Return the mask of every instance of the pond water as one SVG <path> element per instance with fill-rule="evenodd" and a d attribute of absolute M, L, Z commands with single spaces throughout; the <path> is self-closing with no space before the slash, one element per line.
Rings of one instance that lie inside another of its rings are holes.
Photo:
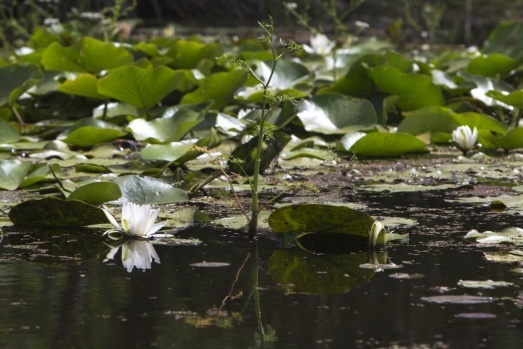
<path fill-rule="evenodd" d="M 150 269 L 126 271 L 118 250 L 114 260 L 103 261 L 111 249 L 97 231 L 38 233 L 7 227 L 0 248 L 1 348 L 402 348 L 523 348 L 523 296 L 521 274 L 511 272 L 515 265 L 489 262 L 484 258 L 484 252 L 501 250 L 499 246 L 484 247 L 466 242 L 462 238 L 469 229 L 492 230 L 517 225 L 521 218 L 492 211 L 485 207 L 470 206 L 444 201 L 453 195 L 444 191 L 403 193 L 375 193 L 353 192 L 346 200 L 365 204 L 370 215 L 404 217 L 416 220 L 418 224 L 399 230 L 410 235 L 410 242 L 389 247 L 386 256 L 365 251 L 331 255 L 312 255 L 298 248 L 292 239 L 264 231 L 255 243 L 249 244 L 242 231 L 219 229 L 207 226 L 193 226 L 179 233 L 180 238 L 197 238 L 203 242 L 198 246 L 153 246 L 161 262 L 151 264 Z M 507 285 L 491 289 L 462 287 L 459 280 L 504 281 Z M 292 285 L 279 282 L 285 276 L 297 281 Z M 373 270 L 369 262 L 382 262 Z M 145 245 L 131 248 L 147 250 Z"/>

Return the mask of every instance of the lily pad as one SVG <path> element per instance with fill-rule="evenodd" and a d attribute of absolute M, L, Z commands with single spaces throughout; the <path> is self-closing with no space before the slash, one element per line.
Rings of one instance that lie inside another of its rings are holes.
<path fill-rule="evenodd" d="M 17 129 L 8 122 L 0 118 L 0 142 L 3 143 L 12 143 L 16 142 L 20 140 L 20 135 Z"/>
<path fill-rule="evenodd" d="M 116 68 L 130 63 L 134 60 L 132 56 L 124 47 L 116 47 L 113 43 L 108 43 L 86 36 L 75 44 L 69 47 L 64 47 L 55 42 L 48 46 L 43 55 L 42 59 L 42 63 L 47 70 L 52 70 L 78 72 L 94 74 L 96 75 L 102 71 Z"/>
<path fill-rule="evenodd" d="M 187 193 L 183 190 L 174 187 L 158 179 L 150 177 L 144 177 L 133 175 L 126 175 L 114 179 L 113 182 L 119 185 L 122 195 L 119 201 L 124 202 L 131 202 L 139 204 L 163 204 L 170 203 L 185 202 L 189 200 Z"/>
<path fill-rule="evenodd" d="M 19 187 L 19 186 L 23 181 L 31 165 L 29 162 L 23 162 L 16 160 L 0 160 L 0 189 L 13 190 Z"/>
<path fill-rule="evenodd" d="M 26 201 L 15 206 L 10 210 L 9 215 L 10 220 L 16 225 L 28 226 L 77 227 L 106 223 L 108 222 L 103 210 L 97 207 L 75 200 L 66 201 L 53 197 L 48 197 L 43 199 Z"/>
<path fill-rule="evenodd" d="M 429 151 L 426 144 L 411 134 L 405 133 L 389 133 L 373 132 L 375 133 L 370 133 L 356 141 L 348 151 L 358 155 L 372 157 L 387 157 L 396 156 L 409 153 L 425 153 Z"/>
<path fill-rule="evenodd" d="M 58 90 L 64 93 L 102 100 L 109 99 L 109 97 L 103 95 L 98 92 L 98 79 L 94 75 L 88 74 L 82 74 L 77 76 L 74 80 L 67 80 L 59 86 Z"/>
<path fill-rule="evenodd" d="M 229 71 L 231 72 L 215 73 L 207 77 L 201 82 L 199 87 L 195 91 L 185 94 L 181 100 L 181 104 L 189 104 L 209 100 L 213 100 L 214 102 L 210 109 L 221 110 L 227 106 L 233 98 L 235 91 L 243 84 L 247 77 L 246 73 L 242 71 Z"/>
<path fill-rule="evenodd" d="M 182 87 L 185 81 L 185 77 L 184 73 L 180 71 L 176 71 L 164 66 L 146 69 L 135 66 L 127 66 L 116 69 L 111 73 L 98 81 L 98 92 L 103 95 L 128 103 L 142 109 L 148 110 L 154 106 L 171 92 Z"/>
<path fill-rule="evenodd" d="M 471 61 L 467 68 L 468 72 L 475 74 L 481 75 L 485 76 L 496 77 L 502 76 L 508 73 L 515 68 L 517 64 L 516 60 L 506 55 L 499 53 L 490 53 L 492 54 L 482 55 L 475 58 Z"/>
<path fill-rule="evenodd" d="M 316 204 L 306 204 L 304 205 L 291 205 L 280 208 L 273 212 L 269 217 L 269 225 L 273 231 L 280 233 L 307 232 L 324 234 L 329 233 L 348 234 L 357 236 L 361 236 L 367 239 L 370 230 L 375 220 L 365 212 L 354 210 L 345 206 L 322 205 Z"/>
<path fill-rule="evenodd" d="M 108 182 L 94 182 L 80 187 L 75 190 L 67 197 L 67 201 L 75 200 L 82 201 L 89 204 L 94 205 L 99 205 L 107 202 L 116 200 L 120 198 L 122 194 L 120 188 L 117 184 Z"/>
<path fill-rule="evenodd" d="M 389 94 L 399 96 L 400 98 L 397 103 L 399 107 L 405 110 L 414 110 L 425 107 L 432 106 L 442 106 L 444 103 L 443 95 L 439 87 L 435 85 L 430 77 L 424 75 L 411 73 L 409 74 L 404 73 L 397 69 L 389 66 L 378 66 L 380 67 L 369 68 L 369 75 L 380 90 Z"/>
<path fill-rule="evenodd" d="M 136 119 L 129 123 L 127 130 L 133 134 L 136 140 L 143 141 L 150 143 L 166 143 L 179 141 L 186 134 L 203 120 L 204 116 L 202 113 L 197 112 L 187 109 L 179 109 L 175 114 L 167 118 L 160 118 L 149 121 L 142 119 Z"/>
<path fill-rule="evenodd" d="M 441 296 L 436 296 L 422 297 L 421 300 L 429 303 L 444 304 L 463 304 L 467 305 L 474 304 L 480 304 L 489 303 L 493 302 L 494 298 L 490 297 L 481 296 L 461 295 L 439 295 Z"/>
<path fill-rule="evenodd" d="M 36 85 L 43 75 L 39 67 L 35 65 L 27 64 L 29 65 L 21 64 L 12 64 L 0 68 L 0 81 L 2 82 L 0 85 L 0 106 L 13 105 L 19 97 L 33 86 Z"/>
<path fill-rule="evenodd" d="M 299 111 L 297 116 L 301 121 L 308 132 L 316 132 L 326 134 L 342 134 L 371 128 L 375 126 L 378 120 L 374 107 L 368 100 L 364 99 L 351 98 L 340 94 L 323 94 L 300 102 L 298 107 Z"/>

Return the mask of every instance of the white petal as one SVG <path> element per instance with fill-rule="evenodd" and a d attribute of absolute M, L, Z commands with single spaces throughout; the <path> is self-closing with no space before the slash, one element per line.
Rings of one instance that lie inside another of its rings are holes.
<path fill-rule="evenodd" d="M 122 230 L 122 229 L 115 218 L 112 215 L 106 208 L 102 208 L 102 209 L 104 213 L 108 219 L 109 221 L 113 226 L 116 230 Z"/>

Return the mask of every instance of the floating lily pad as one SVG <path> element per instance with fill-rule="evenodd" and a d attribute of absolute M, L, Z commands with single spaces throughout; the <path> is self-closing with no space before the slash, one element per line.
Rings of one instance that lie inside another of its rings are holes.
<path fill-rule="evenodd" d="M 124 47 L 116 47 L 113 43 L 108 43 L 86 36 L 75 44 L 69 47 L 64 47 L 55 42 L 48 46 L 43 55 L 42 59 L 42 63 L 47 70 L 53 70 L 79 72 L 97 74 L 104 70 L 113 69 L 130 63 L 134 60 L 132 56 Z"/>
<path fill-rule="evenodd" d="M 143 141 L 150 143 L 166 143 L 179 141 L 186 134 L 203 120 L 204 114 L 187 109 L 179 109 L 173 116 L 166 118 L 160 118 L 149 121 L 142 119 L 136 119 L 129 123 L 127 130 L 133 134 L 136 140 Z"/>
<path fill-rule="evenodd" d="M 185 94 L 181 101 L 181 104 L 189 104 L 209 100 L 213 100 L 214 102 L 210 109 L 221 110 L 227 106 L 233 98 L 235 91 L 243 84 L 247 77 L 246 73 L 242 71 L 229 71 L 231 72 L 217 73 L 213 74 L 207 77 L 201 82 L 199 87 L 195 91 Z"/>
<path fill-rule="evenodd" d="M 54 227 L 78 227 L 104 223 L 108 222 L 103 210 L 97 207 L 75 200 L 66 201 L 53 197 L 48 197 L 43 199 L 26 201 L 15 206 L 10 210 L 9 215 L 10 220 L 16 225 L 29 226 Z"/>
<path fill-rule="evenodd" d="M 143 69 L 136 66 L 127 66 L 116 69 L 111 73 L 98 81 L 98 92 L 103 95 L 128 103 L 142 109 L 148 110 L 154 106 L 171 92 L 182 87 L 185 81 L 185 76 L 183 72 L 179 71 L 175 71 L 165 66 L 161 66 L 154 68 Z"/>
<path fill-rule="evenodd" d="M 120 198 L 122 194 L 121 193 L 120 188 L 117 184 L 108 182 L 95 182 L 80 187 L 72 192 L 67 198 L 67 201 L 74 200 L 82 201 L 89 204 L 94 205 L 99 205 L 107 202 L 116 200 Z"/>
<path fill-rule="evenodd" d="M 98 92 L 98 79 L 94 75 L 88 74 L 82 74 L 77 76 L 74 80 L 68 80 L 63 83 L 59 86 L 58 90 L 64 93 L 76 95 L 91 98 L 105 100 L 110 98 Z"/>
<path fill-rule="evenodd" d="M 400 97 L 397 103 L 403 110 L 414 110 L 425 107 L 432 106 L 442 106 L 444 103 L 443 95 L 439 87 L 435 85 L 430 77 L 424 75 L 411 73 L 409 74 L 404 73 L 397 69 L 389 66 L 378 66 L 380 67 L 369 68 L 369 74 L 374 82 L 382 91 L 392 95 L 396 95 Z"/>
<path fill-rule="evenodd" d="M 365 212 L 354 210 L 345 206 L 339 206 L 312 204 L 306 204 L 304 205 L 291 205 L 280 208 L 273 212 L 269 217 L 269 225 L 273 231 L 281 233 L 309 232 L 326 234 L 327 233 L 348 234 L 367 238 L 374 219 Z"/>
<path fill-rule="evenodd" d="M 43 76 L 43 75 L 39 67 L 35 65 L 16 64 L 12 64 L 0 68 L 0 81 L 2 82 L 0 85 L 0 106 L 13 105 L 18 98 L 25 92 L 38 83 L 38 82 Z"/>
<path fill-rule="evenodd" d="M 17 188 L 23 181 L 31 165 L 29 162 L 23 162 L 16 160 L 0 160 L 0 188 L 8 190 L 13 190 Z"/>
<path fill-rule="evenodd" d="M 113 182 L 119 185 L 122 195 L 119 201 L 124 202 L 131 202 L 139 204 L 161 204 L 170 203 L 185 202 L 189 200 L 187 193 L 183 190 L 174 187 L 158 179 L 150 177 L 144 177 L 132 175 L 119 177 L 114 179 Z"/>
<path fill-rule="evenodd" d="M 514 283 L 510 282 L 503 281 L 483 280 L 460 280 L 457 285 L 465 288 L 486 289 L 494 289 L 498 287 L 503 287 L 514 286 Z"/>
<path fill-rule="evenodd" d="M 490 53 L 492 54 L 482 55 L 475 58 L 470 62 L 467 68 L 468 72 L 475 74 L 481 75 L 485 76 L 496 77 L 502 76 L 508 73 L 515 68 L 517 64 L 516 60 L 506 55 L 499 53 Z"/>
<path fill-rule="evenodd" d="M 297 115 L 308 132 L 316 132 L 326 134 L 342 134 L 371 128 L 375 126 L 378 120 L 375 110 L 371 103 L 365 99 L 350 98 L 340 94 L 323 94 L 300 102 L 298 108 L 299 111 Z"/>
<path fill-rule="evenodd" d="M 3 143 L 12 143 L 16 142 L 20 140 L 20 135 L 19 133 L 14 126 L 13 126 L 8 122 L 0 118 L 0 142 Z"/>
<path fill-rule="evenodd" d="M 387 157 L 396 156 L 409 153 L 425 153 L 429 151 L 426 144 L 412 135 L 407 133 L 389 133 L 373 132 L 375 133 L 370 133 L 356 141 L 348 151 L 349 151 L 357 155 L 373 157 Z"/>

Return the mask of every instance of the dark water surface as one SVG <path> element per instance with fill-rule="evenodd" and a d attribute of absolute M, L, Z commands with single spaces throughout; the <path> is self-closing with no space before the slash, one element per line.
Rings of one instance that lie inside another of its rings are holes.
<path fill-rule="evenodd" d="M 271 233 L 263 233 L 255 246 L 248 243 L 241 231 L 220 230 L 208 227 L 193 227 L 179 234 L 182 238 L 194 237 L 204 242 L 199 246 L 154 246 L 162 264 L 153 263 L 151 269 L 126 271 L 118 251 L 115 260 L 103 261 L 109 249 L 95 232 L 85 232 L 66 241 L 54 242 L 58 252 L 65 247 L 95 243 L 94 259 L 84 254 L 85 261 L 75 264 L 64 255 L 58 264 L 46 255 L 51 249 L 44 240 L 34 242 L 28 235 L 9 228 L 0 246 L 0 348 L 338 348 L 523 348 L 523 309 L 522 275 L 511 272 L 513 265 L 487 262 L 482 254 L 501 247 L 482 247 L 464 242 L 461 238 L 469 229 L 494 230 L 517 225 L 523 218 L 498 213 L 482 208 L 446 203 L 444 192 L 394 194 L 357 194 L 347 200 L 365 203 L 373 216 L 402 216 L 417 220 L 418 224 L 403 231 L 410 233 L 410 243 L 387 248 L 388 259 L 403 268 L 375 272 L 367 269 L 364 278 L 355 284 L 348 281 L 362 269 L 348 267 L 351 257 L 307 255 L 290 241 Z M 269 259 L 278 253 L 298 256 L 311 265 L 311 275 L 302 275 L 329 285 L 331 273 L 321 265 L 335 265 L 346 269 L 339 284 L 346 282 L 346 289 L 334 294 L 303 294 L 305 288 L 277 283 L 271 274 Z M 487 304 L 438 304 L 426 302 L 423 298 L 439 295 L 464 295 L 492 297 Z M 469 289 L 457 286 L 459 280 L 489 280 L 511 282 L 515 285 L 493 289 Z M 213 266 L 201 262 L 219 262 L 228 264 Z M 401 279 L 399 273 L 411 275 L 412 279 Z"/>

